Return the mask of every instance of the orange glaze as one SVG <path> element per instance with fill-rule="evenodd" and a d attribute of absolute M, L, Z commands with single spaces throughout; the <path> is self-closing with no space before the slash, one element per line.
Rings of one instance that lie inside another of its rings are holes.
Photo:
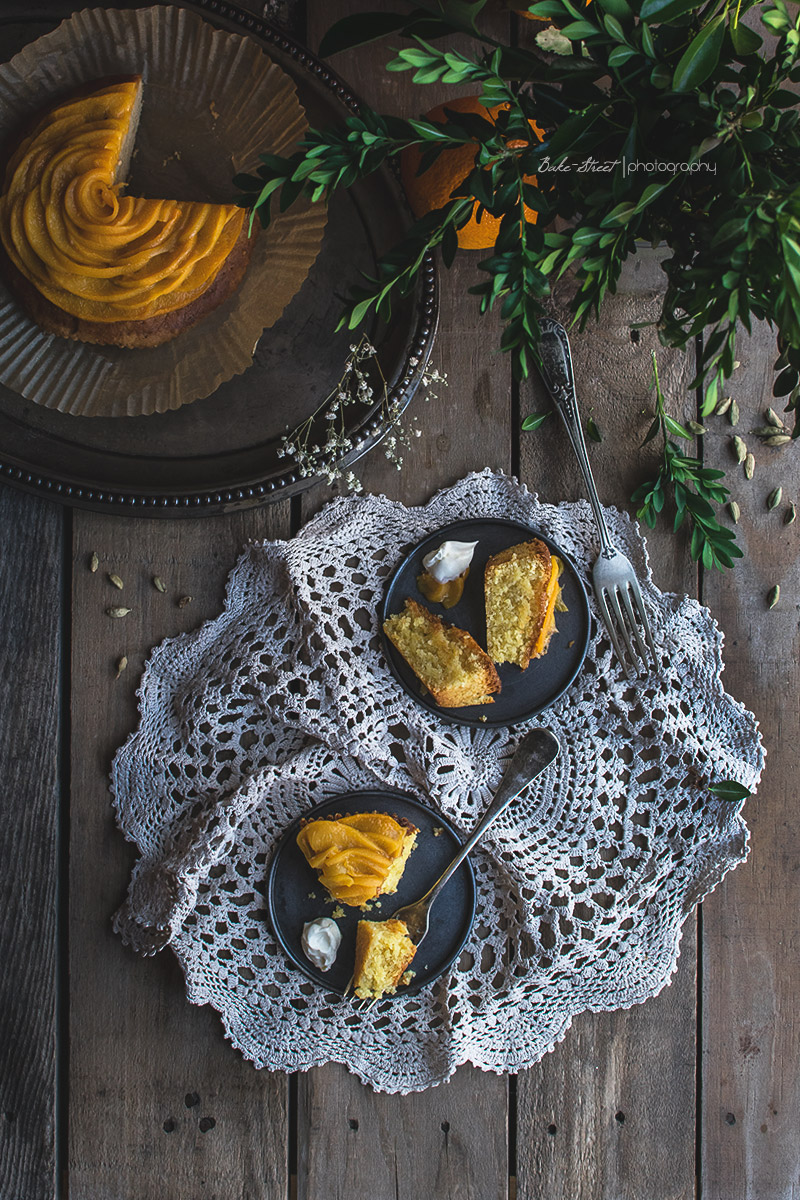
<path fill-rule="evenodd" d="M 457 604 L 463 595 L 464 585 L 470 569 L 467 569 L 454 579 L 446 582 L 440 582 L 427 572 L 419 576 L 417 580 L 417 586 L 422 595 L 432 603 L 440 603 L 446 608 L 450 608 Z"/>
<path fill-rule="evenodd" d="M 123 185 L 116 180 L 125 139 L 134 115 L 141 81 L 137 78 L 113 82 L 71 99 L 50 110 L 20 144 L 8 165 L 0 205 L 0 238 L 11 263 L 46 298 L 72 316 L 95 322 L 142 320 L 182 308 L 200 296 L 213 281 L 238 238 L 246 215 L 242 207 L 165 199 L 148 199 L 119 195 Z"/>

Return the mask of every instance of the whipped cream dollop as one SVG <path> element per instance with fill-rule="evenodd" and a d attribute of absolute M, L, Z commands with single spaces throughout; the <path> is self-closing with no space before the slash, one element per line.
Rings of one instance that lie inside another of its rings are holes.
<path fill-rule="evenodd" d="M 424 556 L 422 561 L 425 569 L 434 579 L 441 583 L 446 583 L 455 579 L 462 574 L 470 565 L 478 542 L 465 542 L 446 540 L 437 549 Z"/>
<path fill-rule="evenodd" d="M 304 924 L 301 941 L 302 949 L 309 961 L 321 971 L 326 971 L 330 969 L 335 961 L 341 941 L 341 932 L 335 921 L 327 917 L 323 917 Z"/>

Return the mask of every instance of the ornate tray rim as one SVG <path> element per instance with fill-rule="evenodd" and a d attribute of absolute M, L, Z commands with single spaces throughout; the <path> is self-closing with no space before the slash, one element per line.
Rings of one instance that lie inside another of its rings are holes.
<path fill-rule="evenodd" d="M 69 506 L 116 514 L 166 517 L 210 515 L 251 507 L 292 496 L 318 483 L 321 477 L 302 478 L 290 463 L 284 471 L 240 487 L 167 492 L 145 488 L 102 490 L 70 480 L 68 473 L 38 472 L 9 460 L 0 448 L 0 480 L 18 488 L 50 497 Z M 227 23 L 233 32 L 252 37 L 292 58 L 298 65 L 311 73 L 346 107 L 357 114 L 360 102 L 349 86 L 323 62 L 281 29 L 225 0 L 184 0 L 182 5 L 215 22 Z M 418 388 L 430 357 L 438 322 L 438 285 L 433 254 L 427 253 L 416 296 L 416 320 L 409 335 L 405 358 L 394 380 L 388 385 L 388 398 L 400 414 L 405 411 Z M 391 427 L 384 423 L 378 404 L 355 431 L 356 440 L 352 450 L 340 461 L 349 467 L 380 442 Z M 48 5 L 19 14 L 3 13 L 3 23 L 57 19 L 61 5 Z M 102 2 L 89 1 L 89 7 L 102 7 Z M 392 166 L 393 173 L 399 184 L 399 172 Z M 170 0 L 153 0 L 166 5 Z"/>

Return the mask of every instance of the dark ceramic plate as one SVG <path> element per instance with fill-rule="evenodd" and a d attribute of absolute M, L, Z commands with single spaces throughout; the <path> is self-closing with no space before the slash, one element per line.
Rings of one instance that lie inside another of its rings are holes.
<path fill-rule="evenodd" d="M 329 991 L 344 993 L 353 971 L 357 923 L 360 919 L 379 920 L 388 918 L 398 908 L 421 897 L 441 875 L 463 842 L 449 820 L 412 798 L 392 791 L 363 791 L 339 795 L 308 810 L 303 819 L 359 812 L 377 811 L 410 820 L 420 831 L 396 893 L 377 900 L 366 912 L 341 904 L 345 916 L 336 919 L 343 936 L 335 963 L 327 973 L 316 969 L 305 956 L 300 942 L 304 923 L 331 914 L 336 907 L 296 844 L 301 818 L 288 827 L 275 850 L 266 880 L 267 909 L 274 934 L 291 961 L 305 976 Z M 476 890 L 472 864 L 465 859 L 439 896 L 431 917 L 431 927 L 410 969 L 416 973 L 410 986 L 398 989 L 397 995 L 413 993 L 440 977 L 456 959 L 471 929 L 475 914 Z"/>
<path fill-rule="evenodd" d="M 279 321 L 260 338 L 251 368 L 220 386 L 214 394 L 173 412 L 128 418 L 82 418 L 44 408 L 0 385 L 0 480 L 80 507 L 132 515 L 171 516 L 219 513 L 290 495 L 314 482 L 301 478 L 294 463 L 278 455 L 282 435 L 314 412 L 339 379 L 353 333 L 335 332 L 349 286 L 365 273 L 375 276 L 377 258 L 393 245 L 412 218 L 396 176 L 384 168 L 350 190 L 332 197 L 321 252 L 304 284 Z M 292 78 L 311 125 L 336 125 L 359 106 L 352 92 L 329 68 L 277 28 L 227 2 L 198 0 L 189 6 L 212 24 L 253 39 Z M 436 327 L 436 281 L 432 256 L 428 256 L 417 290 L 393 307 L 391 325 L 366 324 L 389 388 L 390 400 L 398 400 L 401 412 L 411 400 L 429 356 Z M 12 0 L 0 12 L 0 54 L 6 60 L 82 6 L 76 3 Z M 354 447 L 345 461 L 352 462 L 373 446 L 387 430 L 379 402 L 353 413 L 348 431 Z"/>
<path fill-rule="evenodd" d="M 405 554 L 388 583 L 381 613 L 381 627 L 388 616 L 402 611 L 407 597 L 414 598 L 448 622 L 470 633 L 483 648 L 487 644 L 483 584 L 485 564 L 493 554 L 536 536 L 564 561 L 565 568 L 561 577 L 563 596 L 568 612 L 556 614 L 557 630 L 544 657 L 532 661 L 525 671 L 511 663 L 497 666 L 502 688 L 491 704 L 448 709 L 437 706 L 400 654 L 383 634 L 384 649 L 392 671 L 402 686 L 419 704 L 452 722 L 479 727 L 513 725 L 531 719 L 553 703 L 574 680 L 583 663 L 588 646 L 590 623 L 587 594 L 572 562 L 553 541 L 531 527 L 506 519 L 475 519 L 453 523 L 431 534 Z M 478 542 L 461 601 L 448 610 L 427 601 L 417 588 L 417 578 L 423 571 L 422 558 L 446 540 Z"/>

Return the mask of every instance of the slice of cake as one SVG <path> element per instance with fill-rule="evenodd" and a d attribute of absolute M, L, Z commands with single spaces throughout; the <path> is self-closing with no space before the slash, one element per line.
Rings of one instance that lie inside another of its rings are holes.
<path fill-rule="evenodd" d="M 304 824 L 297 837 L 297 845 L 333 899 L 352 906 L 360 906 L 382 895 L 395 892 L 417 838 L 418 829 L 405 819 L 374 812 L 313 820 Z"/>
<path fill-rule="evenodd" d="M 127 347 L 159 346 L 198 322 L 231 295 L 242 281 L 255 239 L 248 236 L 248 214 L 237 205 L 134 197 L 122 194 L 136 135 L 142 99 L 142 80 L 139 76 L 94 83 L 44 113 L 20 141 L 7 164 L 0 203 L 0 234 L 6 279 L 30 315 L 45 331 L 76 340 Z"/>
<path fill-rule="evenodd" d="M 562 564 L 539 539 L 534 540 L 507 548 L 489 559 L 485 569 L 485 594 L 488 654 L 495 663 L 513 662 L 525 670 L 531 660 L 545 654 L 552 634 L 556 632 L 555 611 L 560 601 L 559 576 Z"/>
<path fill-rule="evenodd" d="M 446 623 L 412 598 L 407 598 L 403 612 L 388 618 L 383 627 L 386 635 L 439 705 L 443 707 L 456 707 L 492 703 L 492 693 L 500 691 L 500 681 L 492 661 L 469 633 Z"/>
<path fill-rule="evenodd" d="M 386 994 L 393 994 L 416 953 L 416 947 L 409 937 L 406 924 L 400 920 L 390 919 L 382 922 L 359 921 L 357 930 L 354 975 L 353 980 L 355 994 L 362 999 L 377 999 Z"/>

